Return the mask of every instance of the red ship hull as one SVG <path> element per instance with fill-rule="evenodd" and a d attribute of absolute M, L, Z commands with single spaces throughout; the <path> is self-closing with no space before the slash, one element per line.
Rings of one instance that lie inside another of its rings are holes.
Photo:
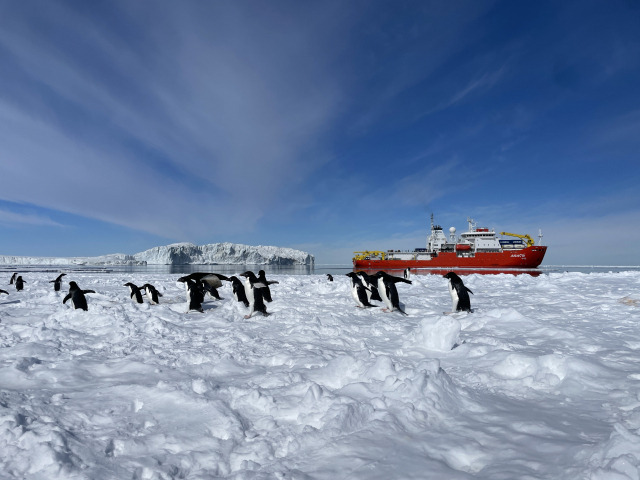
<path fill-rule="evenodd" d="M 530 269 L 538 267 L 542 263 L 547 247 L 545 246 L 531 246 L 523 249 L 498 252 L 478 252 L 471 255 L 467 253 L 460 255 L 454 252 L 442 252 L 428 260 L 406 260 L 354 259 L 353 263 L 354 267 L 362 269 L 396 269 L 403 270 L 407 268 L 413 269 L 418 268 L 454 268 L 477 269 L 485 268 L 490 269 Z"/>

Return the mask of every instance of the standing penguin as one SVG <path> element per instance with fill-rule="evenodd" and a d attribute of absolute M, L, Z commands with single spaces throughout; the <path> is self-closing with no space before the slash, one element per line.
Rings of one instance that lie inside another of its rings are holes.
<path fill-rule="evenodd" d="M 204 300 L 205 293 L 200 282 L 198 282 L 192 279 L 187 279 L 185 282 L 187 290 L 188 307 L 188 311 L 195 310 L 204 313 L 204 311 L 202 307 L 202 303 Z"/>
<path fill-rule="evenodd" d="M 378 278 L 378 289 L 383 300 L 388 308 L 382 310 L 385 311 L 398 311 L 405 315 L 408 315 L 400 308 L 399 296 L 395 284 L 399 282 L 402 282 L 411 284 L 412 282 L 404 278 L 390 275 L 383 271 L 379 271 L 373 276 Z"/>
<path fill-rule="evenodd" d="M 333 282 L 333 276 L 330 274 L 326 274 L 328 281 Z"/>
<path fill-rule="evenodd" d="M 279 281 L 267 281 L 265 272 L 264 270 L 260 270 L 257 277 L 260 282 L 265 285 L 262 292 L 264 300 L 268 302 L 272 302 L 272 298 L 270 289 L 268 285 L 275 284 L 279 284 Z"/>
<path fill-rule="evenodd" d="M 130 282 L 128 282 L 123 286 L 128 286 L 130 291 L 130 299 L 134 299 L 135 296 L 135 301 L 140 304 L 142 304 L 143 303 L 142 294 L 139 287 L 134 284 Z"/>
<path fill-rule="evenodd" d="M 364 286 L 367 290 L 367 294 L 369 301 L 383 301 L 379 293 L 377 284 L 378 284 L 377 278 L 369 275 L 363 271 L 359 271 L 355 273 L 360 277 Z"/>
<path fill-rule="evenodd" d="M 9 283 L 10 285 L 14 284 L 15 281 L 18 274 L 18 272 L 14 272 L 10 279 L 10 283 Z"/>
<path fill-rule="evenodd" d="M 244 285 L 246 297 L 249 303 L 250 311 L 248 315 L 245 315 L 245 320 L 251 317 L 255 311 L 261 312 L 264 316 L 268 316 L 269 314 L 264 303 L 263 290 L 265 289 L 266 285 L 259 281 L 253 272 L 247 271 L 239 275 L 245 277 Z"/>
<path fill-rule="evenodd" d="M 145 292 L 150 303 L 153 304 L 159 304 L 159 297 L 162 297 L 162 295 L 153 285 L 146 283 L 148 284 L 145 284 L 141 287 Z"/>
<path fill-rule="evenodd" d="M 244 285 L 237 277 L 233 276 L 228 279 L 231 281 L 232 285 L 233 294 L 236 301 L 244 304 L 248 309 L 249 305 L 249 302 L 246 295 Z"/>
<path fill-rule="evenodd" d="M 92 293 L 96 292 L 92 290 L 81 290 L 75 281 L 71 281 L 69 284 L 69 292 L 63 300 L 63 304 L 65 304 L 67 300 L 71 299 L 74 309 L 81 309 L 87 311 L 88 309 L 87 302 L 84 294 Z"/>
<path fill-rule="evenodd" d="M 452 312 L 463 311 L 473 312 L 470 306 L 470 298 L 468 293 L 474 294 L 471 290 L 464 285 L 460 277 L 455 272 L 449 272 L 443 276 L 449 280 L 448 285 L 453 305 Z"/>
<path fill-rule="evenodd" d="M 56 279 L 49 282 L 50 283 L 54 283 L 54 291 L 59 291 L 61 287 L 62 279 L 62 277 L 66 275 L 67 274 L 61 273 Z"/>
<path fill-rule="evenodd" d="M 409 279 L 410 277 L 410 268 L 406 268 L 404 271 L 404 277 L 405 279 Z"/>
<path fill-rule="evenodd" d="M 188 293 L 189 286 L 188 288 L 187 280 L 192 280 L 197 282 L 201 282 L 205 293 L 208 292 L 213 297 L 217 299 L 221 299 L 217 291 L 222 285 L 222 280 L 228 280 L 228 277 L 220 274 L 203 272 L 195 272 L 185 276 L 181 277 L 176 281 L 184 283 Z"/>
<path fill-rule="evenodd" d="M 18 276 L 15 281 L 15 286 L 17 291 L 19 291 L 23 290 L 25 281 L 22 278 L 22 276 Z"/>
<path fill-rule="evenodd" d="M 346 276 L 350 277 L 351 283 L 351 293 L 358 307 L 363 308 L 376 307 L 376 305 L 371 304 L 369 300 L 368 289 L 364 285 L 362 281 L 361 277 L 354 272 L 349 272 Z"/>

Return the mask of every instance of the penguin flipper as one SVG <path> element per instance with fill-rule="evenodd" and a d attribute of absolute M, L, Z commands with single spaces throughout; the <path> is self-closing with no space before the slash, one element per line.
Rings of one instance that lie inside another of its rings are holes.
<path fill-rule="evenodd" d="M 92 293 L 96 293 L 95 291 L 91 290 L 83 290 L 82 293 L 85 294 Z"/>
<path fill-rule="evenodd" d="M 63 304 L 65 304 L 67 300 L 68 301 L 72 296 L 72 294 L 70 293 L 68 294 L 67 294 L 63 300 Z"/>

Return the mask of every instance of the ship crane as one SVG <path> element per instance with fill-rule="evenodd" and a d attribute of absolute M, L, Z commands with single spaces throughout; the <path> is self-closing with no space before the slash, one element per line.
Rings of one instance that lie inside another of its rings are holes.
<path fill-rule="evenodd" d="M 505 235 L 512 236 L 524 239 L 526 239 L 527 247 L 535 246 L 534 245 L 535 243 L 533 239 L 530 235 L 526 234 L 522 235 L 523 234 L 518 234 L 506 232 L 500 232 L 501 235 Z"/>

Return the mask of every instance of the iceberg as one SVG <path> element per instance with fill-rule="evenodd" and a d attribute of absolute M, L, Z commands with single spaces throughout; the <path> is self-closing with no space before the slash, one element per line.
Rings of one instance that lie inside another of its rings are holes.
<path fill-rule="evenodd" d="M 197 245 L 190 243 L 179 243 L 155 247 L 133 255 L 118 253 L 92 257 L 44 257 L 0 256 L 0 264 L 7 265 L 178 265 L 208 265 L 212 264 L 229 265 L 279 265 L 284 266 L 305 265 L 314 266 L 314 256 L 306 252 L 290 248 L 270 246 L 252 246 L 225 242 L 202 245 Z"/>

